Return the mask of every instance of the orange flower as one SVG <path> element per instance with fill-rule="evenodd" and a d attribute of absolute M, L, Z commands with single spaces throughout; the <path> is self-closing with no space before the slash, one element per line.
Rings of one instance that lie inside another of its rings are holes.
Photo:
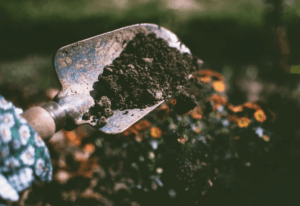
<path fill-rule="evenodd" d="M 199 75 L 204 76 L 212 76 L 217 78 L 221 81 L 225 80 L 224 79 L 224 77 L 219 73 L 214 71 L 208 70 L 201 70 L 197 73 L 199 73 Z"/>
<path fill-rule="evenodd" d="M 243 107 L 244 105 L 244 107 L 252 109 L 257 110 L 261 109 L 261 107 L 255 103 L 247 102 L 245 103 L 244 103 Z"/>
<path fill-rule="evenodd" d="M 143 139 L 143 135 L 138 135 L 135 137 L 136 141 L 141 142 Z"/>
<path fill-rule="evenodd" d="M 268 142 L 269 140 L 270 142 L 270 137 L 266 135 L 262 135 L 264 136 L 262 137 L 264 141 Z"/>
<path fill-rule="evenodd" d="M 229 122 L 230 121 L 236 121 L 237 120 L 237 116 L 235 115 L 228 115 Z"/>
<path fill-rule="evenodd" d="M 248 127 L 249 123 L 250 125 L 251 120 L 246 117 L 241 117 L 243 118 L 239 118 L 237 121 L 239 127 L 243 128 Z"/>
<path fill-rule="evenodd" d="M 202 109 L 198 104 L 192 111 L 192 117 L 195 119 L 202 119 L 202 115 L 203 113 Z"/>
<path fill-rule="evenodd" d="M 80 162 L 80 165 L 78 170 L 75 175 L 87 177 L 88 179 L 88 177 L 92 177 L 93 173 L 93 169 L 99 167 L 98 163 L 98 159 L 95 157 L 93 158 L 92 159 Z"/>
<path fill-rule="evenodd" d="M 189 111 L 182 116 L 185 116 L 190 115 L 191 114 L 191 110 Z"/>
<path fill-rule="evenodd" d="M 179 116 L 186 116 L 190 115 L 192 110 L 188 111 L 188 112 L 181 115 Z"/>
<path fill-rule="evenodd" d="M 139 132 L 133 128 L 132 129 L 132 133 L 136 134 L 135 135 L 135 136 L 139 134 Z"/>
<path fill-rule="evenodd" d="M 225 79 L 220 73 L 213 71 L 212 72 L 212 76 L 216 77 L 217 78 L 221 81 L 224 81 Z"/>
<path fill-rule="evenodd" d="M 240 136 L 236 136 L 235 135 L 234 140 L 239 140 L 240 138 Z"/>
<path fill-rule="evenodd" d="M 150 133 L 153 138 L 159 138 L 161 135 L 161 131 L 157 126 L 156 128 L 155 126 L 151 128 Z"/>
<path fill-rule="evenodd" d="M 214 104 L 213 111 L 215 111 L 219 109 L 222 105 L 218 104 Z"/>
<path fill-rule="evenodd" d="M 212 71 L 210 70 L 199 70 L 198 74 L 199 73 L 201 75 L 206 75 L 211 76 L 212 75 Z"/>
<path fill-rule="evenodd" d="M 228 109 L 235 113 L 240 112 L 244 111 L 243 110 L 243 106 L 241 105 L 235 106 L 231 104 L 229 104 Z"/>
<path fill-rule="evenodd" d="M 210 83 L 211 81 L 211 77 L 209 76 L 204 76 L 202 77 L 197 78 L 202 82 L 205 83 Z"/>
<path fill-rule="evenodd" d="M 177 100 L 175 99 L 171 99 L 170 102 L 173 106 L 174 105 L 177 103 Z"/>
<path fill-rule="evenodd" d="M 225 86 L 224 82 L 220 81 L 214 81 L 213 84 L 213 88 L 216 90 L 214 91 L 221 92 L 225 91 L 226 86 Z"/>
<path fill-rule="evenodd" d="M 227 98 L 224 96 L 222 96 L 218 94 L 213 94 L 212 96 L 207 99 L 211 100 L 216 104 L 226 105 L 227 103 Z"/>
<path fill-rule="evenodd" d="M 81 138 L 78 136 L 77 136 L 75 131 L 73 130 L 74 131 L 69 131 L 63 130 L 64 135 L 68 141 L 72 144 L 76 146 L 80 146 L 81 144 Z"/>
<path fill-rule="evenodd" d="M 178 138 L 178 142 L 182 144 L 184 144 L 188 139 L 185 135 L 182 137 Z"/>
<path fill-rule="evenodd" d="M 93 144 L 89 143 L 84 146 L 83 151 L 90 153 L 93 153 L 95 150 L 95 146 Z"/>
<path fill-rule="evenodd" d="M 168 111 L 169 110 L 169 106 L 165 103 L 163 104 L 159 107 L 159 110 L 167 110 Z"/>
<path fill-rule="evenodd" d="M 122 133 L 124 136 L 127 136 L 131 134 L 131 130 L 130 129 L 128 129 L 126 130 Z"/>
<path fill-rule="evenodd" d="M 161 105 L 158 109 L 160 111 L 160 115 L 162 115 L 167 116 L 165 115 L 169 114 L 170 108 L 169 110 L 169 106 L 165 103 Z"/>
<path fill-rule="evenodd" d="M 254 114 L 255 119 L 259 122 L 264 122 L 267 118 L 264 112 L 262 111 L 264 110 L 259 109 L 261 110 L 257 110 Z"/>
<path fill-rule="evenodd" d="M 201 129 L 197 128 L 195 131 L 195 133 L 200 133 Z"/>
<path fill-rule="evenodd" d="M 198 75 L 203 76 L 212 76 L 213 72 L 210 70 L 199 70 L 198 73 Z"/>
<path fill-rule="evenodd" d="M 139 122 L 134 125 L 135 129 L 139 131 L 148 129 L 151 125 L 151 123 L 150 122 L 146 120 L 143 120 Z"/>
<path fill-rule="evenodd" d="M 124 134 L 122 135 L 127 136 L 133 133 L 136 135 L 138 135 L 138 131 L 132 126 L 133 127 L 130 127 L 122 133 Z"/>

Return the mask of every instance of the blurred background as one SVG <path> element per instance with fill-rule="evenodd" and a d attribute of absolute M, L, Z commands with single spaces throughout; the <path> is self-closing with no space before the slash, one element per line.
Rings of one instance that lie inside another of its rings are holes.
<path fill-rule="evenodd" d="M 79 0 L 75 1 L 67 0 L 0 0 L 0 94 L 21 108 L 25 109 L 33 105 L 37 105 L 53 98 L 60 88 L 52 63 L 52 59 L 56 51 L 61 47 L 74 42 L 129 25 L 139 23 L 152 23 L 160 25 L 174 32 L 191 51 L 195 55 L 204 61 L 203 67 L 219 72 L 226 77 L 228 99 L 233 105 L 241 104 L 247 101 L 258 101 L 276 113 L 277 117 L 275 132 L 280 137 L 275 148 L 264 163 L 270 166 L 267 174 L 254 174 L 258 176 L 255 183 L 261 185 L 259 190 L 232 191 L 220 196 L 221 200 L 236 205 L 279 205 L 283 204 L 292 205 L 299 205 L 300 161 L 300 103 L 300 43 L 299 39 L 300 27 L 300 0 L 109 0 Z"/>
<path fill-rule="evenodd" d="M 200 0 L 113 0 L 109 1 L 101 0 L 80 0 L 75 2 L 67 0 L 26 0 L 22 1 L 14 0 L 8 1 L 0 0 L 0 42 L 1 46 L 0 57 L 0 79 L 1 85 L 12 85 L 16 88 L 32 93 L 51 87 L 60 88 L 52 66 L 52 59 L 57 49 L 65 45 L 128 25 L 144 22 L 154 23 L 163 26 L 177 34 L 180 38 L 191 50 L 193 54 L 204 60 L 208 67 L 226 74 L 229 82 L 238 75 L 254 79 L 259 75 L 264 78 L 281 81 L 285 78 L 278 74 L 278 70 L 289 72 L 289 66 L 299 64 L 299 49 L 300 43 L 298 39 L 300 4 L 297 0 Z M 238 88 L 250 92 L 249 96 L 235 95 L 234 102 L 239 103 L 248 99 L 257 101 L 258 95 L 262 90 L 260 84 L 255 84 L 251 89 L 245 85 Z M 240 80 L 238 84 L 243 84 L 244 80 Z M 274 86 L 268 89 L 274 91 Z"/>

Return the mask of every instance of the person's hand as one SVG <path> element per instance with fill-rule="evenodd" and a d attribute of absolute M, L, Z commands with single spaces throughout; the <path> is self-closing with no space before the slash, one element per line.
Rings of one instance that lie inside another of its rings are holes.
<path fill-rule="evenodd" d="M 47 182 L 52 180 L 52 167 L 48 149 L 43 141 L 40 137 L 27 122 L 24 118 L 20 117 L 22 110 L 13 106 L 12 103 L 8 102 L 0 95 L 0 198 L 9 201 L 18 201 L 19 197 L 18 193 L 30 187 L 33 182 Z"/>

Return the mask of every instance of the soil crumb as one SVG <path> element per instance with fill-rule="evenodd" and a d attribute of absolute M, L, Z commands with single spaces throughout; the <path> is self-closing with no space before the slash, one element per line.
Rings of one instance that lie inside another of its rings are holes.
<path fill-rule="evenodd" d="M 136 108 L 145 108 L 153 105 L 163 100 L 167 100 L 173 96 L 178 97 L 178 105 L 174 110 L 180 114 L 188 112 L 197 105 L 194 95 L 188 95 L 184 90 L 184 86 L 188 83 L 190 74 L 199 69 L 201 60 L 187 53 L 183 54 L 175 48 L 169 47 L 168 42 L 161 38 L 157 38 L 155 33 L 151 33 L 147 35 L 143 33 L 138 33 L 133 40 L 129 42 L 119 57 L 114 60 L 112 64 L 105 67 L 102 74 L 98 78 L 99 81 L 95 83 L 94 88 L 96 92 L 95 101 L 95 106 L 90 109 L 89 113 L 85 113 L 83 117 L 86 120 L 92 117 L 95 122 L 98 118 L 97 127 L 103 127 L 106 123 L 106 119 L 113 115 L 113 110 L 120 109 L 120 110 Z"/>

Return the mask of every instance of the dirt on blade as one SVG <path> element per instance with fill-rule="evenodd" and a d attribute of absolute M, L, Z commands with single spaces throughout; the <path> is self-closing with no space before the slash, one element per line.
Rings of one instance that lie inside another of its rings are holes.
<path fill-rule="evenodd" d="M 129 42 L 119 57 L 114 60 L 112 64 L 105 67 L 102 74 L 98 78 L 99 81 L 95 83 L 94 88 L 96 92 L 94 107 L 90 108 L 89 112 L 84 114 L 83 119 L 88 119 L 93 118 L 93 122 L 98 119 L 98 127 L 105 126 L 107 118 L 113 115 L 113 110 L 120 109 L 144 108 L 155 104 L 160 101 L 169 99 L 169 98 L 178 96 L 182 105 L 175 110 L 182 114 L 192 109 L 196 106 L 196 102 L 195 98 L 184 91 L 184 86 L 188 83 L 190 74 L 199 69 L 201 60 L 187 53 L 183 54 L 175 48 L 169 47 L 168 42 L 161 38 L 157 38 L 155 33 L 151 33 L 146 36 L 144 33 L 138 33 L 133 40 Z"/>

